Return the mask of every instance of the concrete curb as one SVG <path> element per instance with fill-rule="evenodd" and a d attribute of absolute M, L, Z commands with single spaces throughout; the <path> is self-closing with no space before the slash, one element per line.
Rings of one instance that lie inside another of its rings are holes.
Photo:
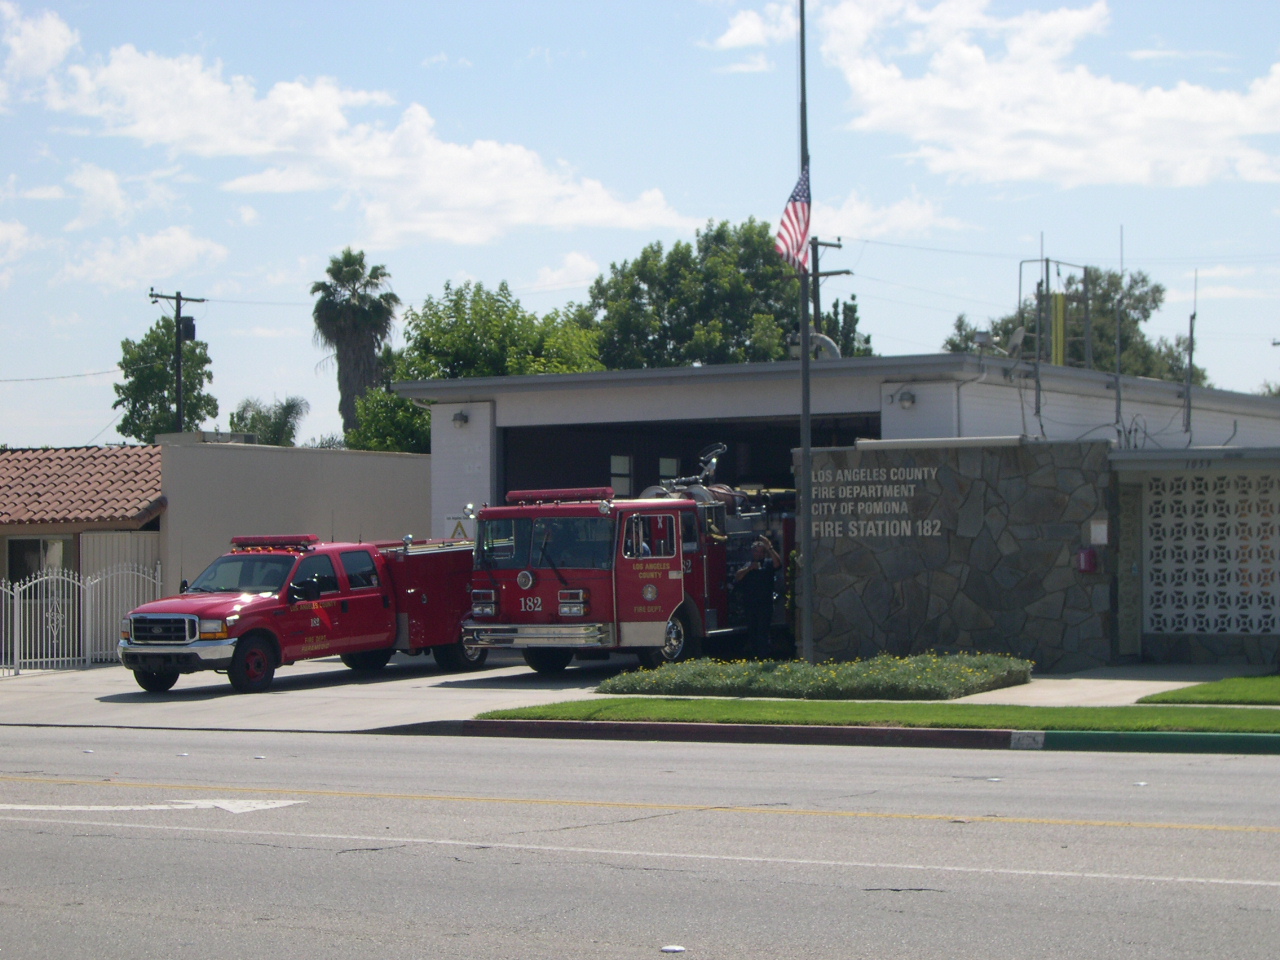
<path fill-rule="evenodd" d="M 359 731 L 369 734 L 688 742 L 863 746 L 926 747 L 932 748 L 1252 754 L 1280 754 L 1280 734 L 1161 732 L 1041 731 L 963 728 L 922 728 L 655 722 L 544 720 L 468 720 L 430 722 Z"/>

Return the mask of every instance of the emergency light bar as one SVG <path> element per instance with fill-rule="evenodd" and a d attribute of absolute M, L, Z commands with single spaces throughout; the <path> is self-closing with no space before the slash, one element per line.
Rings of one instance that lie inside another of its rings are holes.
<path fill-rule="evenodd" d="M 540 502 L 572 502 L 610 500 L 614 498 L 615 492 L 612 487 L 587 487 L 583 488 L 558 488 L 539 490 L 517 490 L 508 492 L 506 498 L 507 504 L 524 504 Z"/>
<path fill-rule="evenodd" d="M 231 539 L 232 548 L 292 548 L 307 549 L 319 542 L 318 536 L 311 534 L 296 534 L 292 535 L 270 535 L 238 536 Z"/>

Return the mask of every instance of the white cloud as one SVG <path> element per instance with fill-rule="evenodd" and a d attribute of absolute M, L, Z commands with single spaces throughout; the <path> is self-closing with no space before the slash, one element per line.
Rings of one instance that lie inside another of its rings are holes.
<path fill-rule="evenodd" d="M 238 215 L 242 224 L 251 226 L 259 222 L 260 216 L 257 210 L 251 206 L 247 205 L 241 205 L 238 210 Z"/>
<path fill-rule="evenodd" d="M 68 196 L 61 186 L 55 185 L 46 185 L 27 189 L 22 191 L 21 195 L 24 199 L 41 200 L 55 200 L 64 199 Z"/>
<path fill-rule="evenodd" d="M 918 236 L 928 234 L 934 229 L 963 230 L 963 224 L 954 218 L 941 215 L 933 202 L 914 197 L 908 197 L 884 207 L 877 207 L 851 193 L 838 208 L 818 201 L 814 203 L 812 217 L 814 233 L 821 237 L 839 236 L 872 239 L 887 236 Z"/>
<path fill-rule="evenodd" d="M 3 21 L 3 43 L 8 49 L 3 71 L 9 76 L 22 79 L 42 78 L 56 68 L 79 41 L 79 36 L 54 12 L 45 12 L 38 16 L 23 18 L 16 3 L 0 2 L 0 17 Z"/>
<path fill-rule="evenodd" d="M 1238 266 L 1216 265 L 1210 267 L 1186 272 L 1184 276 L 1189 279 L 1197 276 L 1204 278 L 1239 278 L 1254 275 L 1257 270 L 1252 266 Z"/>
<path fill-rule="evenodd" d="M 33 241 L 26 226 L 17 221 L 0 221 L 0 264 L 11 262 L 16 260 L 24 253 L 33 246 Z"/>
<path fill-rule="evenodd" d="M 65 226 L 66 231 L 74 231 L 95 225 L 108 217 L 119 223 L 125 223 L 132 214 L 133 206 L 121 186 L 119 177 L 113 172 L 88 163 L 81 165 L 67 177 L 67 182 L 81 193 L 81 209 L 79 215 Z"/>
<path fill-rule="evenodd" d="M 228 253 L 226 248 L 211 240 L 194 236 L 189 228 L 173 226 L 153 234 L 102 241 L 92 246 L 81 261 L 66 265 L 59 275 L 59 279 L 81 280 L 107 287 L 122 289 L 150 285 L 178 274 L 200 270 L 224 260 Z"/>
<path fill-rule="evenodd" d="M 697 221 L 677 215 L 657 189 L 630 200 L 615 197 L 600 183 L 562 167 L 550 168 L 537 153 L 519 145 L 483 140 L 463 145 L 438 138 L 433 119 L 422 105 L 409 104 L 394 127 L 355 122 L 347 115 L 354 109 L 392 105 L 386 93 L 345 90 L 329 79 L 278 83 L 260 97 L 248 77 L 223 78 L 221 65 L 193 56 L 165 57 L 126 46 L 113 50 L 104 65 L 69 67 L 69 82 L 49 95 L 52 108 L 98 118 L 110 134 L 205 157 L 237 157 L 264 162 L 265 168 L 228 181 L 224 188 L 243 193 L 312 191 L 342 188 L 355 198 L 365 213 L 369 247 L 388 247 L 424 237 L 462 243 L 481 243 L 522 225 L 565 227 L 599 226 L 647 229 L 658 227 L 694 228 Z"/>
<path fill-rule="evenodd" d="M 763 46 L 775 42 L 793 39 L 798 36 L 798 26 L 793 3 L 770 2 L 766 4 L 762 11 L 750 10 L 740 11 L 734 14 L 725 32 L 710 45 L 716 49 L 735 49 L 751 46 Z"/>
<path fill-rule="evenodd" d="M 915 0 L 845 0 L 822 10 L 823 54 L 845 74 L 856 112 L 853 129 L 899 134 L 917 145 L 912 155 L 933 172 L 982 181 L 1038 180 L 1069 186 L 1102 183 L 1196 185 L 1227 178 L 1268 182 L 1280 181 L 1280 157 L 1253 140 L 1280 133 L 1280 63 L 1241 90 L 1211 88 L 1182 81 L 1168 88 L 1115 81 L 1070 60 L 1077 46 L 1108 28 L 1109 9 L 1103 0 L 1085 7 L 1033 10 L 1006 17 L 988 13 L 989 0 L 943 0 L 928 6 Z"/>
<path fill-rule="evenodd" d="M 1207 58 L 1220 59 L 1228 59 L 1228 54 L 1215 51 L 1181 51 L 1159 48 L 1161 49 L 1142 49 L 1130 51 L 1127 56 L 1134 61 L 1203 59 Z"/>
<path fill-rule="evenodd" d="M 719 68 L 717 72 L 732 73 L 751 73 L 768 72 L 775 69 L 774 63 L 768 59 L 767 55 L 758 52 L 750 55 L 744 60 Z"/>
<path fill-rule="evenodd" d="M 530 289 L 537 291 L 550 291 L 588 287 L 600 273 L 599 265 L 588 255 L 578 252 L 569 252 L 563 259 L 561 266 L 556 268 L 544 267 L 539 269 L 536 280 Z"/>

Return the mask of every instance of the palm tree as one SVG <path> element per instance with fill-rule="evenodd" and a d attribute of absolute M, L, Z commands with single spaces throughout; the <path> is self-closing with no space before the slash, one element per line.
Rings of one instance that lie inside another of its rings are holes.
<path fill-rule="evenodd" d="M 319 295 L 313 310 L 316 343 L 332 350 L 337 362 L 340 412 L 345 432 L 357 428 L 356 400 L 379 381 L 379 351 L 390 336 L 395 308 L 401 304 L 398 296 L 390 291 L 378 292 L 391 279 L 383 264 L 366 268 L 364 251 L 356 252 L 347 246 L 339 256 L 332 257 L 326 272 L 330 280 L 313 283 L 311 295 Z"/>
<path fill-rule="evenodd" d="M 297 430 L 301 420 L 309 411 L 309 401 L 299 396 L 288 396 L 283 400 L 279 400 L 268 406 L 256 398 L 246 398 L 230 416 L 230 430 L 235 433 L 251 433 L 257 435 L 257 443 L 290 447 L 295 445 Z"/>

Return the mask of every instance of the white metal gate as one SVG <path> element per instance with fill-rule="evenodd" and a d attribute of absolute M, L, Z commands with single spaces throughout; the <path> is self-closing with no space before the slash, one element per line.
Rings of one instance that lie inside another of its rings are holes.
<path fill-rule="evenodd" d="M 1246 635 L 1276 634 L 1280 622 L 1277 593 L 1280 588 L 1280 476 L 1269 473 L 1214 474 L 1210 473 L 1179 473 L 1150 476 L 1144 485 L 1144 632 L 1163 634 Z"/>
<path fill-rule="evenodd" d="M 67 570 L 45 570 L 12 584 L 0 580 L 0 677 L 27 671 L 81 667 L 97 662 L 115 662 L 120 620 L 133 608 L 160 597 L 161 572 L 159 565 L 123 563 L 85 577 Z"/>

